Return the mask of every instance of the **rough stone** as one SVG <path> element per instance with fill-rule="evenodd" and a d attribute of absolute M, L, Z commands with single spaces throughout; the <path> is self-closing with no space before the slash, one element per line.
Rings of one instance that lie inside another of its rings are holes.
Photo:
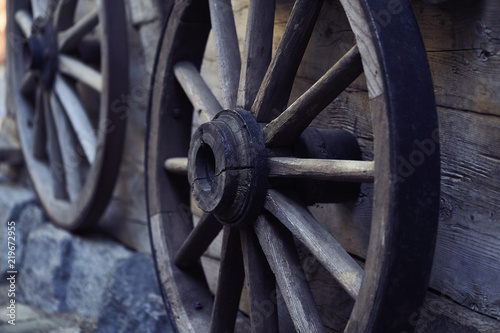
<path fill-rule="evenodd" d="M 147 333 L 174 332 L 162 300 L 157 280 L 155 274 L 154 265 L 151 257 L 142 253 L 136 253 L 129 258 L 120 260 L 117 264 L 112 278 L 109 287 L 106 292 L 102 309 L 98 322 L 98 328 L 96 332 L 102 333 L 111 332 L 121 333 L 130 332 L 143 332 Z"/>
<path fill-rule="evenodd" d="M 2 236 L 0 236 L 0 248 L 7 249 L 9 239 L 8 238 L 8 222 L 11 221 L 15 222 L 15 231 L 15 239 L 10 239 L 15 245 L 15 270 L 22 270 L 23 258 L 25 246 L 30 232 L 40 225 L 45 222 L 45 218 L 43 212 L 37 204 L 33 201 L 29 201 L 23 205 L 19 205 L 17 209 L 12 210 L 9 218 L 2 223 Z M 0 260 L 0 275 L 5 277 L 7 271 L 13 269 L 9 269 L 9 263 L 5 260 Z"/>
<path fill-rule="evenodd" d="M 122 260 L 131 256 L 132 252 L 126 249 L 119 244 L 107 238 L 97 235 L 98 236 L 75 237 L 73 243 L 73 254 L 71 266 L 71 275 L 68 283 L 67 296 L 67 303 L 69 310 L 74 311 L 84 316 L 94 317 L 98 317 L 101 311 L 101 305 L 105 300 L 106 289 L 115 269 L 116 264 Z"/>
<path fill-rule="evenodd" d="M 49 313 L 64 311 L 72 311 L 87 317 L 98 317 L 107 285 L 117 260 L 129 257 L 132 253 L 115 242 L 98 235 L 91 235 L 84 238 L 74 236 L 67 232 L 50 225 L 43 225 L 30 234 L 24 258 L 24 265 L 19 277 L 23 300 L 40 307 Z"/>
<path fill-rule="evenodd" d="M 71 273 L 71 269 L 73 258 L 73 241 L 70 234 L 51 225 L 47 224 L 40 227 L 30 233 L 25 251 L 23 268 L 18 275 L 18 286 L 20 289 L 19 300 L 38 306 L 48 313 L 60 312 L 69 310 L 66 301 L 66 291 Z"/>

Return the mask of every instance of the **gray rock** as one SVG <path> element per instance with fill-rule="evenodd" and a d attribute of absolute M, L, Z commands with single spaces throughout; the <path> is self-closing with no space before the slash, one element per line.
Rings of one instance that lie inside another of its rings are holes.
<path fill-rule="evenodd" d="M 29 201 L 24 204 L 19 205 L 11 211 L 10 217 L 2 223 L 2 233 L 5 237 L 0 237 L 0 248 L 7 248 L 8 242 L 8 221 L 15 221 L 15 239 L 10 239 L 15 245 L 15 269 L 19 271 L 22 269 L 24 250 L 27 242 L 29 233 L 37 227 L 46 221 L 42 209 L 33 201 Z M 10 270 L 8 260 L 0 260 L 0 275 L 5 276 L 7 271 Z"/>
<path fill-rule="evenodd" d="M 71 268 L 73 259 L 73 242 L 71 234 L 48 224 L 40 227 L 30 233 L 25 250 L 23 269 L 19 272 L 18 279 L 20 291 L 19 300 L 38 306 L 48 313 L 67 311 L 66 293 L 71 272 Z"/>
<path fill-rule="evenodd" d="M 119 261 L 105 296 L 102 311 L 98 321 L 98 327 L 97 332 L 102 333 L 117 332 L 115 333 L 136 332 L 152 333 L 161 332 L 174 332 L 163 303 L 155 273 L 153 261 L 150 256 L 140 253 L 136 253 L 129 258 Z"/>
<path fill-rule="evenodd" d="M 36 305 L 49 313 L 64 311 L 72 311 L 84 316 L 98 318 L 104 294 L 115 265 L 118 260 L 129 257 L 131 253 L 122 246 L 101 236 L 92 236 L 85 238 L 74 236 L 67 232 L 50 225 L 44 225 L 31 233 L 29 237 L 25 255 L 23 268 L 19 275 L 23 301 Z"/>
<path fill-rule="evenodd" d="M 74 311 L 84 316 L 93 317 L 97 318 L 101 310 L 101 305 L 105 298 L 106 289 L 113 274 L 115 267 L 118 262 L 131 256 L 132 252 L 126 249 L 121 245 L 110 239 L 99 236 L 84 237 L 86 238 L 75 237 L 73 243 L 73 254 L 71 268 L 71 275 L 68 283 L 67 296 L 67 303 L 69 310 Z"/>

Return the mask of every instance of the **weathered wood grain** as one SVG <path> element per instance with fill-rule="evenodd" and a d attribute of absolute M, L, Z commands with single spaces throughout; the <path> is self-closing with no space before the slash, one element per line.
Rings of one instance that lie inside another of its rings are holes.
<path fill-rule="evenodd" d="M 439 6 L 428 5 L 420 2 L 413 2 L 413 7 L 421 30 L 428 55 L 435 87 L 436 99 L 438 105 L 459 110 L 489 114 L 500 115 L 500 82 L 498 78 L 500 74 L 500 22 L 498 18 L 500 14 L 500 7 L 495 0 L 479 1 L 450 1 Z"/>
<path fill-rule="evenodd" d="M 205 82 L 194 65 L 186 61 L 177 63 L 174 67 L 174 73 L 179 83 L 180 83 L 202 122 L 209 122 L 222 108 L 219 102 Z"/>
<path fill-rule="evenodd" d="M 99 92 L 102 92 L 102 88 L 103 82 L 101 73 L 77 59 L 70 56 L 60 55 L 59 60 L 59 68 L 60 72 L 65 74 L 85 84 Z"/>
<path fill-rule="evenodd" d="M 59 49 L 62 51 L 68 51 L 76 47 L 78 43 L 82 38 L 85 35 L 91 31 L 96 27 L 99 22 L 99 18 L 98 14 L 97 9 L 90 12 L 85 16 L 78 21 L 70 28 L 60 33 L 58 37 Z"/>
<path fill-rule="evenodd" d="M 324 332 L 324 327 L 307 282 L 301 269 L 299 260 L 291 234 L 278 223 L 268 216 L 260 215 L 255 224 L 255 230 L 261 246 L 274 273 L 282 294 L 284 300 L 296 329 L 299 332 Z"/>
<path fill-rule="evenodd" d="M 275 157 L 269 159 L 268 163 L 269 169 L 269 177 L 300 178 L 335 181 L 368 182 L 373 182 L 374 176 L 374 162 L 370 161 L 356 161 L 336 160 L 314 159 L 305 159 L 286 157 Z"/>
<path fill-rule="evenodd" d="M 267 146 L 283 146 L 292 143 L 310 124 L 323 109 L 328 105 L 354 81 L 363 72 L 361 58 L 357 46 L 355 46 L 324 75 L 303 95 L 297 99 L 294 103 L 263 129 Z"/>
<path fill-rule="evenodd" d="M 318 1 L 298 0 L 294 6 L 281 40 L 277 50 L 262 83 L 252 108 L 252 112 L 256 117 L 257 121 L 269 121 L 282 112 L 286 106 L 293 84 L 293 80 L 299 66 L 313 30 L 318 15 L 323 1 Z"/>

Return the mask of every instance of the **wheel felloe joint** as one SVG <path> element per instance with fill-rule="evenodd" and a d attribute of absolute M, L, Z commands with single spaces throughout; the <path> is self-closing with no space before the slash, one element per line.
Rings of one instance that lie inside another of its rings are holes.
<path fill-rule="evenodd" d="M 222 224 L 234 226 L 255 219 L 264 202 L 267 188 L 267 158 L 265 150 L 263 137 L 259 126 L 249 112 L 242 110 L 223 110 L 211 122 L 201 125 L 193 135 L 189 151 L 188 177 L 193 195 L 198 205 L 203 211 L 214 214 Z"/>

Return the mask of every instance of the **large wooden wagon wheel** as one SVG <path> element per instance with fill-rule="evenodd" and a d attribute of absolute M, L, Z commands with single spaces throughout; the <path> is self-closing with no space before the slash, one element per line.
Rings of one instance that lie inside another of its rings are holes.
<path fill-rule="evenodd" d="M 62 227 L 72 230 L 87 228 L 97 222 L 111 195 L 120 163 L 125 130 L 125 119 L 123 111 L 112 109 L 122 94 L 128 90 L 128 65 L 125 9 L 123 1 L 33 0 L 8 0 L 8 68 L 10 96 L 16 114 L 21 143 L 28 171 L 37 194 L 46 211 L 54 222 Z"/>
<path fill-rule="evenodd" d="M 345 332 L 408 332 L 414 329 L 414 320 L 423 301 L 432 263 L 439 201 L 439 152 L 436 111 L 432 83 L 423 45 L 409 4 L 405 1 L 358 0 L 340 1 L 355 36 L 356 44 L 300 98 L 288 105 L 293 82 L 322 5 L 322 0 L 296 0 L 276 53 L 272 54 L 275 2 L 267 0 L 250 1 L 243 55 L 240 55 L 231 1 L 176 1 L 160 45 L 152 90 L 147 147 L 147 180 L 150 227 L 154 256 L 166 303 L 170 305 L 179 332 L 233 332 L 244 280 L 248 291 L 250 324 L 253 332 L 278 332 L 278 320 L 275 295 L 278 289 L 297 332 L 320 332 L 326 330 L 297 256 L 297 246 L 306 248 L 355 301 Z M 342 202 L 355 199 L 362 182 L 373 183 L 373 205 L 370 239 L 366 258 L 353 258 L 313 216 L 306 207 L 316 202 Z M 309 125 L 320 113 L 364 71 L 374 139 L 373 160 L 362 161 L 356 139 L 346 131 L 317 130 Z M 215 296 L 210 293 L 199 258 L 222 228 L 223 234 L 220 268 Z M 222 95 L 221 102 L 216 98 L 199 72 L 211 27 L 214 35 Z M 195 228 L 186 208 L 191 202 L 206 212 Z M 203 123 L 193 133 L 193 108 Z M 401 163 L 409 159 L 413 162 L 411 169 Z M 427 145 L 426 155 L 419 148 L 424 141 Z M 385 21 L 377 21 L 382 14 Z"/>

